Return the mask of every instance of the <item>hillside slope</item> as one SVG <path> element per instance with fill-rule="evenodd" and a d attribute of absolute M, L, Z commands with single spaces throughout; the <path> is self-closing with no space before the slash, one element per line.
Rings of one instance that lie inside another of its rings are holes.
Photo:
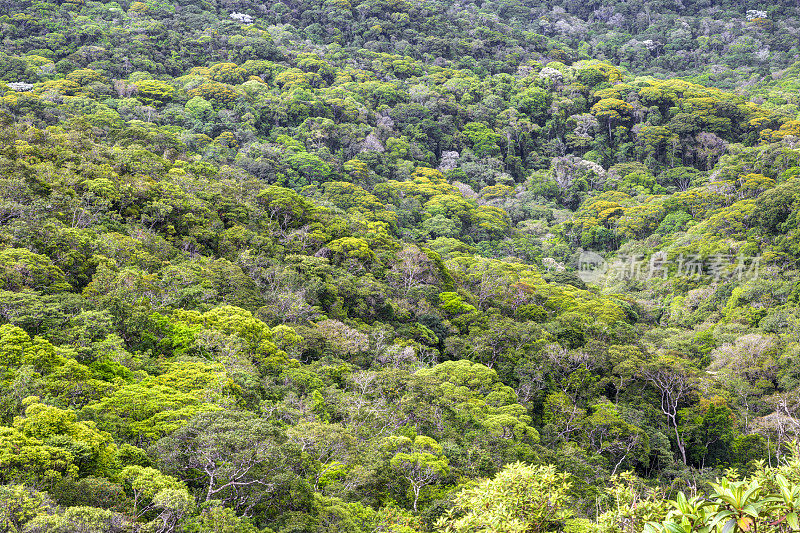
<path fill-rule="evenodd" d="M 677 490 L 721 494 L 709 481 L 722 476 L 760 484 L 765 528 L 791 526 L 791 503 L 775 504 L 782 478 L 791 494 L 800 466 L 789 458 L 797 427 L 800 218 L 800 129 L 789 93 L 797 80 L 793 67 L 754 87 L 758 101 L 682 79 L 645 76 L 655 62 L 617 66 L 596 48 L 528 33 L 530 6 L 484 4 L 442 13 L 427 3 L 293 5 L 144 3 L 6 3 L 0 4 L 5 48 L 0 60 L 0 492 L 0 520 L 13 531 L 476 531 L 483 515 L 505 524 L 518 507 L 521 530 L 617 531 L 667 519 Z M 575 6 L 553 12 L 591 18 L 606 6 Z"/>

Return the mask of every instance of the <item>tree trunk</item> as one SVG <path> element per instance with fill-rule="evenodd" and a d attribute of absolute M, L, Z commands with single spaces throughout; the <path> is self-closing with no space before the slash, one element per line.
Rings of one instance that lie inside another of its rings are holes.
<path fill-rule="evenodd" d="M 676 420 L 674 415 L 670 415 L 670 418 L 673 424 L 677 444 L 681 454 L 684 465 L 687 465 L 687 459 L 686 454 L 685 447 L 680 436 Z"/>

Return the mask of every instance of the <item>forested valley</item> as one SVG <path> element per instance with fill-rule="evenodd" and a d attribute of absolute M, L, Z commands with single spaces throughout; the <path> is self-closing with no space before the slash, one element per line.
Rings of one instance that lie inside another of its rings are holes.
<path fill-rule="evenodd" d="M 4 533 L 351 533 L 641 533 L 797 532 L 800 528 L 800 10 L 798 3 L 713 0 L 576 2 L 397 0 L 180 0 L 176 1 L 0 0 L 0 530 Z"/>

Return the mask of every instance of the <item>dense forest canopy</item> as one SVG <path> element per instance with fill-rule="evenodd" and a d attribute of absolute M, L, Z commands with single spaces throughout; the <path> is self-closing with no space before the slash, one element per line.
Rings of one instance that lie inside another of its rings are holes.
<path fill-rule="evenodd" d="M 684 74 L 730 89 L 753 84 L 797 60 L 800 32 L 798 5 L 795 1 L 764 2 L 727 0 L 688 2 L 633 1 L 601 2 L 516 1 L 443 3 L 437 0 L 292 1 L 263 4 L 251 1 L 89 2 L 78 0 L 58 3 L 5 1 L 1 6 L 5 50 L 11 55 L 49 49 L 55 61 L 65 60 L 77 64 L 99 62 L 106 72 L 126 75 L 136 70 L 179 76 L 191 66 L 206 66 L 209 61 L 266 58 L 277 49 L 295 48 L 298 40 L 318 46 L 339 45 L 347 49 L 399 54 L 429 63 L 436 61 L 484 74 L 513 73 L 528 60 L 545 58 L 565 62 L 587 59 L 605 60 L 637 72 L 644 72 L 661 78 Z M 259 38 L 256 32 L 233 39 L 236 25 L 254 23 L 269 32 L 272 42 Z M 78 51 L 82 57 L 70 57 Z"/>
<path fill-rule="evenodd" d="M 797 531 L 800 502 L 800 264 L 800 14 L 796 3 L 715 2 L 460 2 L 389 0 L 254 3 L 248 1 L 0 2 L 0 497 L 0 530 L 11 532 L 526 532 Z"/>

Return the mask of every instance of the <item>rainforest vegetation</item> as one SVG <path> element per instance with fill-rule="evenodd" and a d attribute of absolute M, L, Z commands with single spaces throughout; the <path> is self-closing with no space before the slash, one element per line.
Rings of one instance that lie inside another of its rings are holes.
<path fill-rule="evenodd" d="M 800 107 L 800 9 L 796 2 L 618 0 L 608 1 L 283 0 L 262 4 L 245 0 L 0 1 L 0 531 L 11 533 L 129 532 L 578 533 L 800 531 Z"/>

